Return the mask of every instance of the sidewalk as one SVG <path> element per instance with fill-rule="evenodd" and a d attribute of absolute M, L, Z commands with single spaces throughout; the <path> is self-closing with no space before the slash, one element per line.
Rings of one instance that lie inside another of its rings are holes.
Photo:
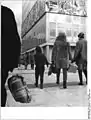
<path fill-rule="evenodd" d="M 87 86 L 85 85 L 85 81 L 84 82 L 84 86 L 79 86 L 78 83 L 79 82 L 78 78 L 78 74 L 68 73 L 67 88 L 68 89 L 63 89 L 62 82 L 62 75 L 61 73 L 60 80 L 60 85 L 56 85 L 56 78 L 55 74 L 52 74 L 52 75 L 48 77 L 47 72 L 45 72 L 44 81 L 44 89 L 40 89 L 39 87 L 37 88 L 35 88 L 34 83 L 35 82 L 34 75 L 34 71 L 32 70 L 33 71 L 27 70 L 22 70 L 22 74 L 24 77 L 30 91 L 30 93 L 32 97 L 32 98 L 31 102 L 26 104 L 24 103 L 20 103 L 15 101 L 12 96 L 9 90 L 7 90 L 8 96 L 7 102 L 7 106 L 9 106 L 14 107 L 14 106 L 18 107 L 22 106 L 22 107 L 26 106 L 25 107 L 35 106 L 39 107 L 41 106 L 45 107 L 47 106 L 52 107 L 56 106 L 61 107 L 59 106 L 64 106 L 68 107 L 72 106 L 76 107 L 74 106 L 87 106 Z M 14 71 L 16 74 L 16 72 L 21 73 L 21 71 L 19 70 Z M 83 79 L 85 80 L 85 78 Z"/>

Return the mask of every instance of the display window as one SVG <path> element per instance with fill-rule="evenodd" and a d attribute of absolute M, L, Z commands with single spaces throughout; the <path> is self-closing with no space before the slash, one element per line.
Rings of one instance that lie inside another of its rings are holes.
<path fill-rule="evenodd" d="M 50 37 L 56 37 L 56 23 L 52 22 L 49 23 L 50 29 Z"/>

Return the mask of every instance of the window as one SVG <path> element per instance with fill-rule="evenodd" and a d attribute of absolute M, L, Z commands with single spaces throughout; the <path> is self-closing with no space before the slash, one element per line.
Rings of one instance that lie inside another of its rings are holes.
<path fill-rule="evenodd" d="M 53 28 L 51 29 L 56 28 L 56 23 L 52 22 L 50 22 L 50 28 Z"/>
<path fill-rule="evenodd" d="M 52 22 L 50 22 L 50 37 L 55 37 L 56 35 L 56 23 Z"/>
<path fill-rule="evenodd" d="M 60 32 L 64 32 L 65 34 L 65 29 L 64 28 L 60 28 L 60 30 L 58 27 L 57 33 L 57 37 Z"/>
<path fill-rule="evenodd" d="M 73 33 L 73 37 L 77 37 L 79 33 L 79 29 L 74 29 Z"/>
<path fill-rule="evenodd" d="M 50 32 L 50 36 L 51 36 L 55 37 L 56 35 L 56 30 L 55 29 L 51 29 Z"/>
<path fill-rule="evenodd" d="M 68 37 L 72 36 L 71 31 L 71 29 L 67 29 L 66 32 L 67 37 Z"/>
<path fill-rule="evenodd" d="M 72 17 L 71 16 L 67 16 L 66 18 L 66 22 L 71 23 L 72 19 Z"/>
<path fill-rule="evenodd" d="M 81 20 L 81 24 L 86 24 L 86 18 L 82 17 Z"/>

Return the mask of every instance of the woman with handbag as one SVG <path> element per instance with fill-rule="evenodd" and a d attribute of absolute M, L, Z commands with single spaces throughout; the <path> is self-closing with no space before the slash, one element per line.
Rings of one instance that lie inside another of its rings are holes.
<path fill-rule="evenodd" d="M 58 37 L 57 37 L 53 47 L 52 56 L 51 60 L 52 58 L 52 65 L 53 63 L 56 67 L 57 71 L 56 75 L 57 79 L 56 83 L 59 84 L 60 80 L 59 81 L 60 75 L 60 71 L 62 68 L 63 72 L 63 88 L 66 88 L 67 87 L 66 82 L 67 84 L 67 73 L 68 63 L 69 55 L 71 58 L 70 52 L 69 45 L 67 41 L 66 42 L 66 37 L 65 33 L 61 32 L 62 33 L 59 33 Z"/>
<path fill-rule="evenodd" d="M 73 62 L 71 63 L 76 62 L 76 64 L 78 67 L 78 73 L 80 82 L 79 85 L 83 85 L 83 83 L 82 72 L 83 72 L 86 78 L 86 85 L 87 83 L 87 40 L 85 40 L 84 35 L 84 33 L 82 32 L 78 34 L 78 39 L 80 40 L 77 41 L 75 50 L 74 57 L 72 61 Z"/>

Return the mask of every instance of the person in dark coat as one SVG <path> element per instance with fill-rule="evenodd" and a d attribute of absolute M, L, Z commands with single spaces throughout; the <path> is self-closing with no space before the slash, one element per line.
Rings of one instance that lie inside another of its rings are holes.
<path fill-rule="evenodd" d="M 68 64 L 69 60 L 68 62 L 70 55 L 71 57 L 69 44 L 66 40 L 66 36 L 65 33 L 62 32 L 61 31 L 56 39 L 55 43 L 54 44 L 52 52 L 52 56 L 51 61 L 52 59 L 52 65 L 53 63 L 56 67 L 57 68 L 57 72 L 56 76 L 57 74 L 57 79 L 56 83 L 59 84 L 60 72 L 61 69 L 63 69 L 63 88 L 66 88 L 68 86 L 66 85 L 67 79 L 67 72 Z"/>
<path fill-rule="evenodd" d="M 46 64 L 48 68 L 48 63 L 47 59 L 43 53 L 42 52 L 41 48 L 38 46 L 37 46 L 35 50 L 36 52 L 36 54 L 34 56 L 35 66 L 36 64 L 35 71 L 35 77 L 36 81 L 35 86 L 38 87 L 38 79 L 40 75 L 40 88 L 43 89 L 43 80 L 45 67 L 43 66 Z"/>
<path fill-rule="evenodd" d="M 83 72 L 86 78 L 86 85 L 87 83 L 87 40 L 85 40 L 84 35 L 84 33 L 82 32 L 78 34 L 78 39 L 79 39 L 77 43 L 76 42 L 76 46 L 73 60 L 72 61 L 72 62 L 76 62 L 77 66 L 78 66 L 78 70 L 79 78 L 80 82 L 79 85 L 83 85 L 82 72 Z"/>
<path fill-rule="evenodd" d="M 5 83 L 8 76 L 8 72 L 11 71 L 13 71 L 14 68 L 18 67 L 19 58 L 20 54 L 21 47 L 19 46 L 21 46 L 20 39 L 17 29 L 17 26 L 14 15 L 11 9 L 8 8 L 4 6 L 1 6 L 1 106 L 4 107 L 5 107 L 7 95 L 5 87 Z"/>

